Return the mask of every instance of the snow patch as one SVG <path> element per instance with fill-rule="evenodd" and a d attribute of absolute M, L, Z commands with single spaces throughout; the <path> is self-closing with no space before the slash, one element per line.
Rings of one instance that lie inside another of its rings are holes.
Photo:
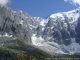
<path fill-rule="evenodd" d="M 68 52 L 69 51 L 70 54 L 72 54 L 80 52 L 80 45 L 79 44 L 75 42 L 75 38 L 71 38 L 72 43 L 71 44 L 67 46 L 63 45 L 64 46 L 64 50 L 65 48 Z"/>
<path fill-rule="evenodd" d="M 37 46 L 42 46 L 42 44 L 44 40 L 42 37 L 36 37 L 36 34 L 33 34 L 32 38 L 30 39 L 32 39 L 32 43 Z"/>
<path fill-rule="evenodd" d="M 33 34 L 31 40 L 32 38 L 32 44 L 47 52 L 50 52 L 51 54 L 58 53 L 63 54 L 67 54 L 65 53 L 61 50 L 60 45 L 56 44 L 58 43 L 53 42 L 49 42 L 47 41 L 46 43 L 42 37 L 36 37 L 36 34 Z M 55 53 L 55 51 L 56 51 L 56 52 Z"/>
<path fill-rule="evenodd" d="M 20 24 L 23 24 L 23 21 L 21 19 Z"/>
<path fill-rule="evenodd" d="M 13 11 L 13 13 L 18 13 L 15 11 Z"/>
<path fill-rule="evenodd" d="M 27 18 L 29 17 L 24 17 Z"/>
<path fill-rule="evenodd" d="M 12 37 L 12 35 L 8 35 L 6 32 L 5 35 L 2 36 L 8 37 Z"/>
<path fill-rule="evenodd" d="M 65 22 L 63 26 L 67 28 L 67 22 L 66 24 Z"/>
<path fill-rule="evenodd" d="M 23 11 L 20 10 L 21 14 Z"/>
<path fill-rule="evenodd" d="M 63 17 L 63 14 L 59 13 L 54 13 L 56 14 L 53 14 L 49 17 L 52 18 L 59 17 Z"/>
<path fill-rule="evenodd" d="M 45 20 L 42 20 L 40 23 L 41 26 L 45 26 Z"/>
<path fill-rule="evenodd" d="M 0 37 L 12 37 L 12 35 L 10 35 L 7 33 L 6 33 L 3 35 L 0 34 Z"/>

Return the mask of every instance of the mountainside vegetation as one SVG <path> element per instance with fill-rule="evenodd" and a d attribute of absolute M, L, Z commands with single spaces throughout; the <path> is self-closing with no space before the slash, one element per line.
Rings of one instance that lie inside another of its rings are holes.
<path fill-rule="evenodd" d="M 49 55 L 47 55 L 42 51 L 29 45 L 25 44 L 24 44 L 19 40 L 15 40 L 13 41 L 7 41 L 7 43 L 5 43 L 5 44 L 0 46 L 0 60 L 17 60 L 15 59 L 24 60 L 33 60 L 31 59 L 38 60 L 43 60 Z"/>

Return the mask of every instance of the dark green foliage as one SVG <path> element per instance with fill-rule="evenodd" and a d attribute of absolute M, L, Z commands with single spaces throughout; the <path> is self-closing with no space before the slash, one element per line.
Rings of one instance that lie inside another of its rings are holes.
<path fill-rule="evenodd" d="M 17 57 L 21 60 L 30 60 L 28 59 L 33 58 L 37 60 L 44 60 L 46 56 L 44 52 L 36 48 L 35 48 L 32 46 L 26 44 L 17 39 L 18 40 L 6 41 L 6 43 L 2 46 L 0 48 L 0 60 L 4 60 L 2 59 L 7 60 L 15 60 L 16 56 Z"/>

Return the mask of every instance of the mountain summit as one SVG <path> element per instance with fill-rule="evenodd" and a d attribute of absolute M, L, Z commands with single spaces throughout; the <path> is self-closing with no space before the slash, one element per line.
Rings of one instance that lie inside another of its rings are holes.
<path fill-rule="evenodd" d="M 48 53 L 52 53 L 53 54 L 56 50 L 56 53 L 65 54 L 69 54 L 80 53 L 80 39 L 79 41 L 80 37 L 79 33 L 80 34 L 79 32 L 80 30 L 79 31 L 79 26 L 80 22 L 79 24 L 80 16 L 80 8 L 79 8 L 66 12 L 62 12 L 49 15 L 46 19 L 42 19 L 41 23 L 40 21 L 40 26 L 36 28 L 38 29 L 35 31 L 37 31 L 34 35 L 33 33 L 32 40 L 33 44 L 44 50 L 50 52 Z"/>
<path fill-rule="evenodd" d="M 80 23 L 80 8 L 75 9 L 67 12 L 62 12 L 49 15 L 46 19 L 45 19 L 38 17 L 33 17 L 27 13 L 23 11 L 19 10 L 17 10 L 15 11 L 10 8 L 6 6 L 0 6 L 0 45 L 4 45 L 4 44 L 8 42 L 6 41 L 12 41 L 18 39 L 21 41 L 27 43 L 25 44 L 30 44 L 37 47 L 38 48 L 52 55 L 54 55 L 54 53 L 61 54 L 71 54 L 80 53 L 80 25 L 79 27 Z"/>

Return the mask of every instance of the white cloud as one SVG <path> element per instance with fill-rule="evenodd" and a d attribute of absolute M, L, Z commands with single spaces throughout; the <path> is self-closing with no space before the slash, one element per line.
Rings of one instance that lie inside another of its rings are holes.
<path fill-rule="evenodd" d="M 0 5 L 4 6 L 5 5 L 6 5 L 11 1 L 9 0 L 0 0 Z"/>
<path fill-rule="evenodd" d="M 71 4 L 76 6 L 80 6 L 80 0 L 64 0 L 65 2 L 69 2 Z"/>

